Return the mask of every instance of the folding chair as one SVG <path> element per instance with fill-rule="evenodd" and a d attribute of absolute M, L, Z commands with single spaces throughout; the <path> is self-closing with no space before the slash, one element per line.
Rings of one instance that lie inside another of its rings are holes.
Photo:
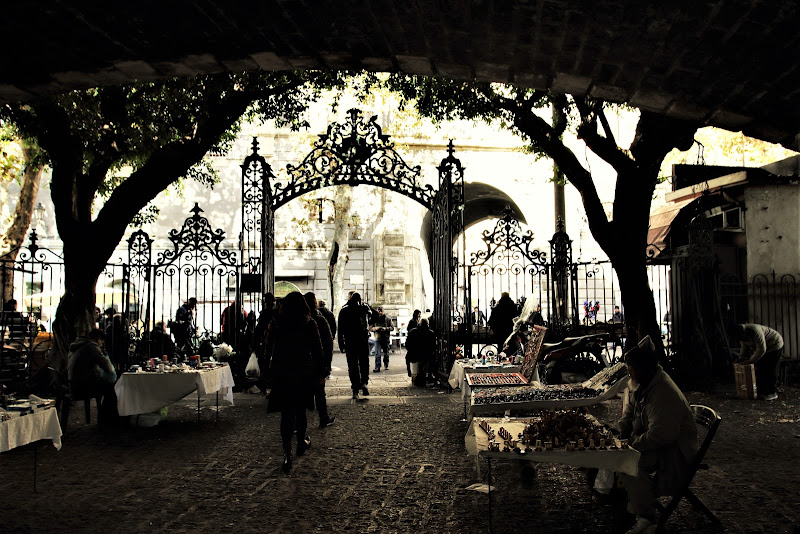
<path fill-rule="evenodd" d="M 693 461 L 690 465 L 688 475 L 684 484 L 680 486 L 666 506 L 659 505 L 661 512 L 657 532 L 663 532 L 666 521 L 677 507 L 681 499 L 684 498 L 701 511 L 716 525 L 721 525 L 720 521 L 712 511 L 693 493 L 689 487 L 698 469 L 707 469 L 708 465 L 703 463 L 704 456 L 710 446 L 721 419 L 713 409 L 701 405 L 691 405 L 696 424 L 700 427 L 706 428 L 706 434 Z"/>

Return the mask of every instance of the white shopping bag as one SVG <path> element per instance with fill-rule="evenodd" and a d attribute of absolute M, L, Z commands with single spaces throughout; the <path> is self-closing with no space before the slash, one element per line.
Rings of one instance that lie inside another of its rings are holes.
<path fill-rule="evenodd" d="M 411 362 L 413 363 L 410 363 L 410 372 L 412 377 L 416 377 L 419 373 L 419 363 L 415 362 Z"/>
<path fill-rule="evenodd" d="M 260 377 L 260 370 L 256 353 L 252 352 L 245 370 L 246 376 L 251 377 Z"/>

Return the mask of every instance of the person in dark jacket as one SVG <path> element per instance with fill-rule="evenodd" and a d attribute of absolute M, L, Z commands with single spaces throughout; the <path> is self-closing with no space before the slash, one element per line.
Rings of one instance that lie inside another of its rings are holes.
<path fill-rule="evenodd" d="M 411 331 L 419 326 L 421 319 L 421 312 L 419 309 L 415 309 L 412 315 L 412 317 L 408 324 L 406 329 L 407 333 L 411 332 Z"/>
<path fill-rule="evenodd" d="M 338 319 L 338 340 L 340 350 L 346 353 L 350 381 L 354 399 L 358 399 L 359 391 L 365 396 L 370 395 L 367 386 L 369 379 L 369 319 L 371 315 L 371 308 L 362 303 L 360 293 L 354 292 L 340 311 Z"/>
<path fill-rule="evenodd" d="M 270 381 L 269 372 L 269 363 L 265 356 L 265 349 L 264 342 L 266 338 L 266 334 L 269 324 L 277 316 L 276 301 L 274 293 L 266 292 L 263 298 L 263 305 L 255 327 L 255 351 L 257 355 L 258 363 L 260 371 L 260 378 L 257 385 L 262 394 L 266 393 Z"/>
<path fill-rule="evenodd" d="M 428 321 L 422 318 L 418 327 L 409 332 L 406 342 L 406 346 L 407 352 L 406 357 L 408 367 L 412 363 L 419 363 L 419 369 L 414 381 L 414 385 L 422 387 L 426 386 L 426 377 L 433 362 L 435 349 L 435 334 L 429 327 Z"/>
<path fill-rule="evenodd" d="M 319 415 L 319 427 L 326 427 L 334 424 L 335 416 L 331 417 L 328 411 L 325 389 L 326 380 L 331 371 L 333 347 L 333 339 L 328 322 L 319 312 L 318 305 L 314 292 L 306 292 L 304 297 L 310 310 L 310 316 L 316 323 L 319 331 L 323 352 L 324 377 L 319 380 L 314 387 L 314 395 L 316 407 Z"/>
<path fill-rule="evenodd" d="M 105 331 L 105 346 L 109 354 L 110 358 L 118 374 L 127 370 L 130 339 L 128 332 L 128 324 L 122 314 L 118 313 L 114 313 Z"/>
<path fill-rule="evenodd" d="M 165 355 L 169 361 L 175 356 L 175 345 L 170 336 L 165 330 L 165 326 L 163 320 L 155 323 L 153 329 L 149 335 L 148 356 L 153 357 L 158 357 L 163 358 Z"/>
<path fill-rule="evenodd" d="M 194 351 L 192 344 L 192 338 L 195 332 L 194 311 L 197 305 L 197 298 L 191 297 L 180 306 L 176 312 L 175 320 L 169 324 L 170 329 L 175 339 L 176 347 L 183 357 L 187 359 Z"/>
<path fill-rule="evenodd" d="M 512 331 L 514 318 L 518 316 L 517 306 L 507 292 L 503 292 L 500 299 L 498 300 L 491 313 L 488 324 L 493 333 L 493 340 L 500 350 L 504 345 L 506 340 Z"/>
<path fill-rule="evenodd" d="M 238 300 L 234 300 L 231 304 L 224 309 L 221 315 L 221 341 L 227 343 L 236 350 L 240 350 L 241 338 L 246 326 L 246 318 L 243 307 Z"/>
<path fill-rule="evenodd" d="M 337 332 L 337 327 L 336 320 L 332 311 L 327 308 L 325 301 L 319 299 L 318 304 L 318 310 L 321 315 L 325 318 L 328 323 L 331 333 L 335 340 Z"/>
<path fill-rule="evenodd" d="M 377 307 L 377 316 L 374 316 L 371 322 L 371 330 L 376 334 L 375 367 L 374 372 L 380 372 L 381 368 L 381 355 L 383 355 L 383 361 L 386 371 L 389 367 L 389 347 L 391 336 L 394 326 L 392 320 L 385 313 L 382 307 Z"/>
<path fill-rule="evenodd" d="M 117 376 L 113 365 L 108 357 L 103 353 L 104 333 L 98 329 L 94 329 L 86 336 L 80 336 L 70 345 L 68 354 L 67 369 L 70 392 L 75 399 L 85 399 L 100 398 L 100 406 L 98 412 L 98 425 L 105 425 L 112 422 L 117 416 L 117 402 L 114 386 Z"/>
<path fill-rule="evenodd" d="M 307 423 L 306 410 L 314 410 L 314 385 L 326 376 L 322 344 L 317 324 L 310 316 L 310 310 L 302 295 L 296 291 L 290 293 L 283 299 L 278 316 L 269 324 L 265 341 L 265 353 L 270 366 L 273 383 L 269 401 L 269 412 L 281 411 L 280 432 L 284 451 L 283 470 L 288 473 L 292 466 L 291 447 L 293 434 L 297 434 L 296 454 L 301 457 L 310 445 L 310 439 L 306 435 Z"/>

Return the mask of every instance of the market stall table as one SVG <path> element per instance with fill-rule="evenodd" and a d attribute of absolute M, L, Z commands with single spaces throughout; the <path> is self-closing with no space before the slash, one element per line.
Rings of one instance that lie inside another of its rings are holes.
<path fill-rule="evenodd" d="M 34 492 L 36 492 L 37 449 L 35 445 L 39 440 L 48 439 L 52 441 L 54 447 L 59 451 L 62 446 L 61 439 L 62 433 L 57 414 L 53 401 L 33 397 L 27 401 L 21 401 L 8 407 L 8 411 L 0 408 L 0 452 L 8 451 L 14 448 L 34 443 Z"/>
<path fill-rule="evenodd" d="M 600 468 L 632 475 L 636 475 L 640 453 L 632 448 L 619 448 L 620 440 L 615 440 L 616 449 L 605 448 L 592 450 L 588 449 L 570 451 L 560 448 L 549 450 L 536 451 L 529 447 L 523 446 L 526 450 L 525 454 L 509 451 L 489 451 L 489 436 L 481 427 L 481 423 L 488 424 L 491 428 L 498 429 L 503 428 L 508 431 L 511 436 L 515 437 L 522 433 L 525 427 L 537 418 L 532 417 L 512 418 L 491 418 L 475 417 L 470 424 L 465 439 L 465 443 L 468 453 L 479 458 L 488 458 L 516 460 L 520 459 L 531 462 L 552 463 L 557 463 L 589 468 Z"/>
<path fill-rule="evenodd" d="M 217 410 L 219 393 L 223 393 L 223 398 L 232 405 L 233 401 L 232 389 L 234 382 L 230 368 L 227 364 L 219 364 L 214 367 L 206 367 L 198 369 L 185 369 L 162 372 L 130 372 L 122 374 L 115 386 L 118 402 L 118 411 L 121 416 L 138 415 L 157 411 L 182 399 L 197 390 L 198 420 L 200 411 L 199 406 L 201 396 L 217 393 Z"/>
<path fill-rule="evenodd" d="M 591 378 L 579 384 L 553 385 L 545 385 L 535 382 L 521 386 L 485 387 L 471 391 L 469 411 L 467 416 L 469 420 L 478 415 L 500 414 L 510 411 L 517 413 L 530 413 L 546 409 L 560 409 L 590 406 L 610 399 L 622 392 L 627 385 L 629 379 L 624 363 L 621 362 L 598 373 Z"/>
<path fill-rule="evenodd" d="M 567 450 L 563 446 L 550 449 L 538 450 L 531 444 L 516 443 L 516 441 L 529 424 L 541 419 L 532 417 L 522 418 L 480 418 L 476 417 L 470 423 L 465 439 L 465 446 L 470 455 L 475 456 L 478 473 L 480 478 L 480 459 L 485 458 L 487 462 L 489 531 L 492 532 L 491 467 L 491 459 L 521 460 L 540 463 L 556 463 L 588 468 L 596 468 L 636 475 L 640 456 L 639 451 L 628 447 L 626 442 L 612 438 L 612 448 L 603 446 L 590 448 L 584 445 L 577 450 Z M 488 430 L 496 440 L 501 430 L 507 433 L 504 438 L 499 438 L 506 443 L 498 450 L 490 450 L 490 441 L 498 442 L 491 439 Z M 517 450 L 507 447 L 511 443 Z"/>

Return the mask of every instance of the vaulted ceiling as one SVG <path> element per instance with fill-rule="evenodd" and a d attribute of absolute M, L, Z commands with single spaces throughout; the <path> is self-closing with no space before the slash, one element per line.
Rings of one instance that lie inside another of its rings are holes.
<path fill-rule="evenodd" d="M 698 121 L 798 149 L 800 126 L 800 42 L 800 3 L 769 0 L 696 0 L 649 2 L 642 0 L 318 0 L 241 1 L 231 0 L 190 0 L 106 2 L 54 2 L 50 0 L 3 3 L 0 28 L 7 44 L 0 70 L 0 101 L 27 100 L 76 88 L 226 71 L 322 68 L 397 71 L 467 80 L 498 81 L 627 103 L 642 109 Z"/>

